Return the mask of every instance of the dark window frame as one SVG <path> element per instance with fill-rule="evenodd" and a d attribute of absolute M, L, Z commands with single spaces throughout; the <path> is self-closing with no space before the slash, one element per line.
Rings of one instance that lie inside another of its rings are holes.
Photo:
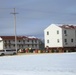
<path fill-rule="evenodd" d="M 47 35 L 49 35 L 49 31 L 47 31 Z"/>
<path fill-rule="evenodd" d="M 47 40 L 47 43 L 49 43 L 49 40 Z"/>
<path fill-rule="evenodd" d="M 59 30 L 57 30 L 57 34 L 59 34 Z"/>
<path fill-rule="evenodd" d="M 72 37 L 71 42 L 74 42 L 74 39 Z"/>
<path fill-rule="evenodd" d="M 61 40 L 57 39 L 57 43 L 61 42 L 59 41 Z"/>

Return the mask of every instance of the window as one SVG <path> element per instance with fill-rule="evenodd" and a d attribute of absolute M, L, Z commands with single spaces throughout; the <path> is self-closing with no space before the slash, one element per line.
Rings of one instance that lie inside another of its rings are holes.
<path fill-rule="evenodd" d="M 6 39 L 5 42 L 7 42 Z"/>
<path fill-rule="evenodd" d="M 64 39 L 65 42 L 67 42 L 67 39 Z"/>
<path fill-rule="evenodd" d="M 37 40 L 34 41 L 37 43 Z"/>
<path fill-rule="evenodd" d="M 65 45 L 69 44 L 67 43 L 67 39 L 64 39 Z"/>
<path fill-rule="evenodd" d="M 34 42 L 32 39 L 32 44 Z"/>
<path fill-rule="evenodd" d="M 57 29 L 57 34 L 59 34 L 59 31 Z"/>
<path fill-rule="evenodd" d="M 9 42 L 10 44 L 10 39 Z"/>
<path fill-rule="evenodd" d="M 0 50 L 0 52 L 4 52 L 4 50 Z"/>
<path fill-rule="evenodd" d="M 57 43 L 59 43 L 59 39 L 57 39 Z"/>
<path fill-rule="evenodd" d="M 20 40 L 19 41 L 20 43 Z"/>
<path fill-rule="evenodd" d="M 25 40 L 22 41 L 25 42 Z"/>
<path fill-rule="evenodd" d="M 49 40 L 47 40 L 47 43 L 49 43 Z"/>
<path fill-rule="evenodd" d="M 29 43 L 28 46 L 29 48 Z"/>
<path fill-rule="evenodd" d="M 65 45 L 69 44 L 67 43 L 67 39 L 64 39 Z"/>
<path fill-rule="evenodd" d="M 49 35 L 49 32 L 47 30 L 47 35 Z"/>
<path fill-rule="evenodd" d="M 73 42 L 73 39 L 71 39 L 71 42 Z"/>
<path fill-rule="evenodd" d="M 64 30 L 64 34 L 67 34 L 67 32 L 68 31 Z"/>
<path fill-rule="evenodd" d="M 12 51 L 10 52 L 15 51 L 17 51 L 13 49 L 11 50 L 7 50 L 5 51 L 9 52 Z"/>
<path fill-rule="evenodd" d="M 29 42 L 29 39 L 26 41 Z"/>
<path fill-rule="evenodd" d="M 7 48 L 7 45 L 5 45 L 5 48 Z"/>
<path fill-rule="evenodd" d="M 15 47 L 15 44 L 13 44 L 13 47 Z"/>
<path fill-rule="evenodd" d="M 37 44 L 35 44 L 35 47 L 37 47 Z"/>

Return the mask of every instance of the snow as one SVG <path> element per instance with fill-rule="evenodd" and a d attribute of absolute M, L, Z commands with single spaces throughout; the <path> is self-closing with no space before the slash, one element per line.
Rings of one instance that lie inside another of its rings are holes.
<path fill-rule="evenodd" d="M 32 54 L 24 55 L 10 56 L 0 56 L 0 75 L 76 75 L 76 53 L 47 53 L 43 54 Z"/>

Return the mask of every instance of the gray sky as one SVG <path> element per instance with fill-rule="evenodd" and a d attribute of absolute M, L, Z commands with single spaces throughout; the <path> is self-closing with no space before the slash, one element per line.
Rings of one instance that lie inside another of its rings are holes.
<path fill-rule="evenodd" d="M 26 35 L 24 36 L 28 35 L 37 37 L 41 38 L 45 37 L 43 36 L 44 34 L 44 29 L 50 25 L 52 23 L 59 23 L 63 24 L 61 23 L 67 24 L 71 23 L 72 24 L 76 24 L 76 0 L 0 0 L 0 35 L 14 35 L 14 15 L 9 13 L 13 12 L 13 8 L 16 8 L 16 12 L 20 14 L 17 14 L 16 17 L 16 21 L 17 31 L 17 35 Z"/>

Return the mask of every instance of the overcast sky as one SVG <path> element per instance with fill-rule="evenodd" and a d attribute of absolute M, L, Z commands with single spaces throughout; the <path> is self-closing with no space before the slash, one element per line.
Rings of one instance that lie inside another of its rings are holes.
<path fill-rule="evenodd" d="M 18 13 L 16 16 L 16 21 L 17 31 L 17 35 L 22 35 L 27 36 L 25 35 L 33 36 L 41 38 L 45 37 L 44 36 L 44 29 L 50 25 L 50 24 L 55 23 L 59 23 L 63 24 L 61 23 L 67 24 L 71 23 L 72 24 L 76 24 L 76 0 L 0 0 L 0 35 L 14 35 L 14 15 L 9 13 L 12 13 L 14 11 L 13 8 L 16 8 L 16 12 Z"/>

